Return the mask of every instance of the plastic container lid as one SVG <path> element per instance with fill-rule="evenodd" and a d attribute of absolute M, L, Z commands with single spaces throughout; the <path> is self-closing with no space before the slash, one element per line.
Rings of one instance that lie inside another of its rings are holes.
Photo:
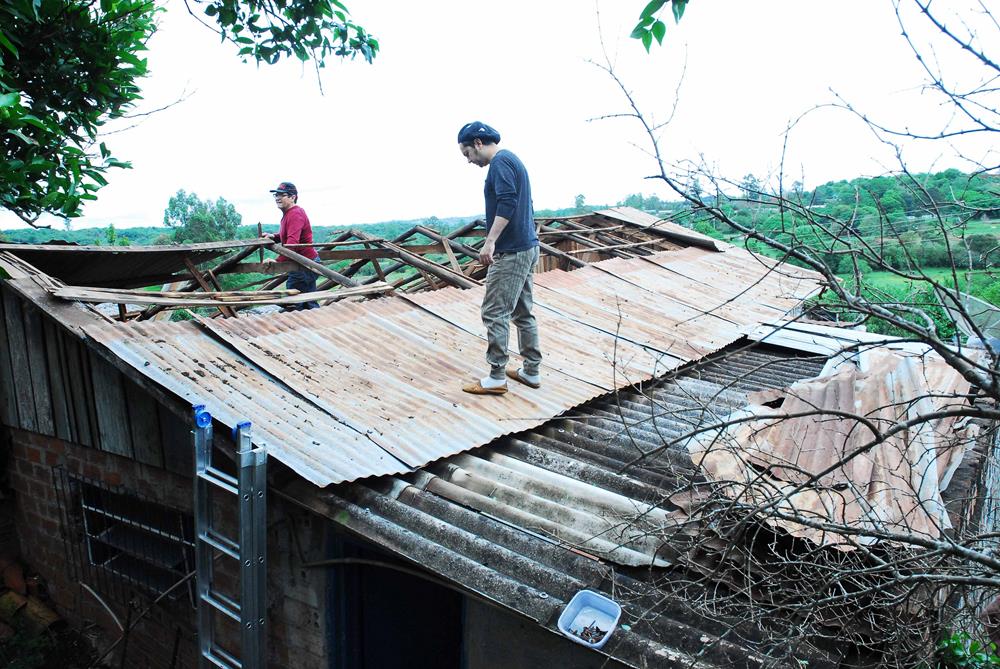
<path fill-rule="evenodd" d="M 571 640 L 591 648 L 598 649 L 604 646 L 616 627 L 621 615 L 621 606 L 613 600 L 599 593 L 588 590 L 581 590 L 574 595 L 561 614 L 557 624 L 560 631 Z"/>

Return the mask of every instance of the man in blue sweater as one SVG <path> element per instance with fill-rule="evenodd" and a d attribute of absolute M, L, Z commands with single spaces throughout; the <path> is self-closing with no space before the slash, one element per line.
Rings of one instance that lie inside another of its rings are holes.
<path fill-rule="evenodd" d="M 488 336 L 487 361 L 491 367 L 489 375 L 462 388 L 466 392 L 483 395 L 499 395 L 507 393 L 507 377 L 533 388 L 540 388 L 539 366 L 541 361 L 536 320 L 532 313 L 533 271 L 539 256 L 538 238 L 535 229 L 530 185 L 527 172 L 522 162 L 510 151 L 498 148 L 499 132 L 479 121 L 464 125 L 458 133 L 459 149 L 468 162 L 481 167 L 489 167 L 485 184 L 486 238 L 479 255 L 480 262 L 488 268 L 481 314 Z M 507 369 L 509 329 L 512 321 L 516 327 L 523 364 L 519 369 Z"/>

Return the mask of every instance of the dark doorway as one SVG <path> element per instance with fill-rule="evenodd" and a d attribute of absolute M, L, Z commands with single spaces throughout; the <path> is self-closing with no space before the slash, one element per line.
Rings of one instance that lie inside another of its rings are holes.
<path fill-rule="evenodd" d="M 330 531 L 327 544 L 329 558 L 344 560 L 342 564 L 330 568 L 327 580 L 327 645 L 331 669 L 460 669 L 462 660 L 462 595 L 420 575 L 420 568 Z"/>

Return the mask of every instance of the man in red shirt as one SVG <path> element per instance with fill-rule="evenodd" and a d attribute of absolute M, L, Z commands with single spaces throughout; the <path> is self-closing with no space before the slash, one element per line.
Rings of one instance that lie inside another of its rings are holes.
<path fill-rule="evenodd" d="M 304 209 L 297 204 L 298 194 L 296 186 L 290 182 L 282 182 L 274 189 L 270 191 L 273 195 L 277 206 L 283 213 L 278 234 L 266 235 L 285 246 L 300 244 L 313 244 L 313 237 L 310 221 Z M 286 288 L 299 290 L 301 292 L 315 292 L 317 282 L 317 275 L 305 268 L 299 268 L 301 270 L 288 273 Z M 314 247 L 294 247 L 291 249 L 310 259 L 315 260 L 319 257 Z M 317 302 L 312 301 L 296 305 L 288 305 L 287 310 L 313 309 L 319 306 Z"/>

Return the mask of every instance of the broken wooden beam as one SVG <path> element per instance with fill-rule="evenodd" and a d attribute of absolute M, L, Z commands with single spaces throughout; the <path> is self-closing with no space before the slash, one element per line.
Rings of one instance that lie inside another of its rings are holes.
<path fill-rule="evenodd" d="M 261 244 L 267 244 L 267 240 L 260 240 L 260 244 L 250 245 L 226 259 L 213 268 L 213 272 L 217 274 L 224 273 L 230 267 L 235 265 L 261 248 Z M 154 306 L 143 311 L 138 318 L 138 320 L 147 320 L 163 309 Z M 190 281 L 180 289 L 186 292 L 194 290 L 199 287 L 196 281 Z"/>
<path fill-rule="evenodd" d="M 149 291 L 144 295 L 124 293 L 111 289 L 66 286 L 56 289 L 52 294 L 62 299 L 88 303 L 139 304 L 152 304 L 165 307 L 212 307 L 221 308 L 255 306 L 271 304 L 283 305 L 322 300 L 333 301 L 348 297 L 378 294 L 393 291 L 392 287 L 384 283 L 380 283 L 367 286 L 361 286 L 332 291 L 320 291 L 305 293 L 298 293 L 291 291 L 268 292 L 264 291 L 242 291 L 238 294 L 224 292 L 196 293 L 175 293 L 171 296 Z"/>
<path fill-rule="evenodd" d="M 323 276 L 345 287 L 357 287 L 358 283 L 352 279 L 298 253 L 280 244 L 274 243 L 272 248 L 276 253 L 294 261 L 303 267 Z"/>
<path fill-rule="evenodd" d="M 184 257 L 184 262 L 186 267 L 205 293 L 213 292 L 208 283 L 188 257 Z M 236 312 L 232 309 L 225 306 L 219 306 L 218 309 L 225 317 L 236 317 Z"/>

